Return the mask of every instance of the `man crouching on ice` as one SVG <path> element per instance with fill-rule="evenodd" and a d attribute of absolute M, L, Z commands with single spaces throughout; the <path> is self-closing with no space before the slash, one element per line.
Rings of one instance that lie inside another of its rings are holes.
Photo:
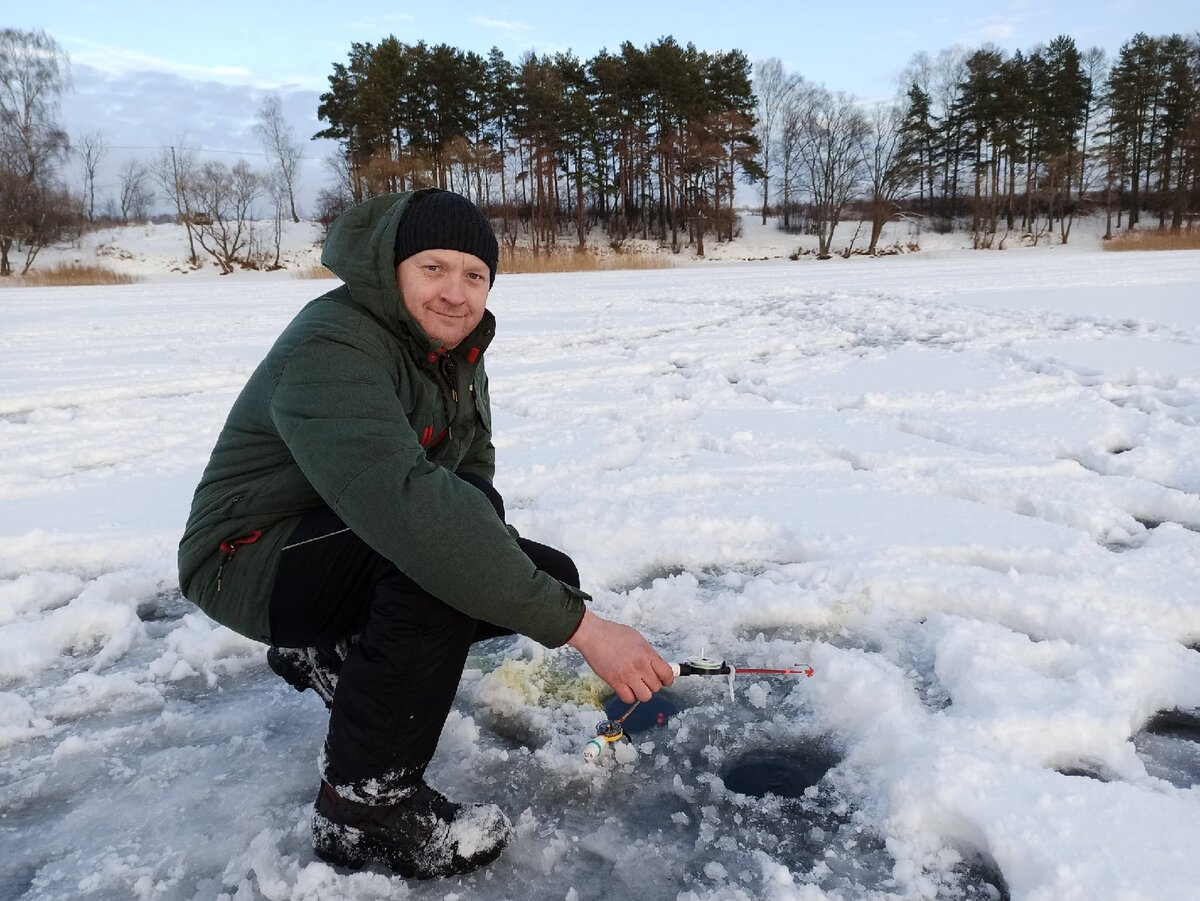
<path fill-rule="evenodd" d="M 485 304 L 496 274 L 499 246 L 489 222 L 471 202 L 452 192 L 426 190 L 378 197 L 345 212 L 330 228 L 321 261 L 346 283 L 305 306 L 279 337 L 236 400 L 197 489 L 178 557 L 183 593 L 216 621 L 269 646 L 269 666 L 297 689 L 314 688 L 331 710 L 312 828 L 315 851 L 322 859 L 353 868 L 377 860 L 404 876 L 439 877 L 467 872 L 496 859 L 512 836 L 511 824 L 495 804 L 453 804 L 423 781 L 473 642 L 516 631 L 552 648 L 568 642 L 624 701 L 645 700 L 673 679 L 671 669 L 636 630 L 588 612 L 575 565 L 565 553 L 518 536 L 504 521 L 503 500 L 492 485 L 495 459 L 484 357 L 496 324 Z"/>

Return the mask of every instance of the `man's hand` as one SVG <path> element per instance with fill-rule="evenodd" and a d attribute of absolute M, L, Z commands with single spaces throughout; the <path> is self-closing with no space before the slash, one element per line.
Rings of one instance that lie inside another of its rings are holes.
<path fill-rule="evenodd" d="M 596 674 L 613 689 L 624 703 L 649 701 L 654 692 L 673 683 L 674 676 L 670 667 L 648 643 L 642 635 L 631 627 L 604 619 L 586 610 L 583 619 L 568 643 L 579 651 Z"/>

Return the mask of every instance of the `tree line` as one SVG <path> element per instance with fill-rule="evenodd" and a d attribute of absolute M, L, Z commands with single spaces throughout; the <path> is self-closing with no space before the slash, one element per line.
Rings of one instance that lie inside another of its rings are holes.
<path fill-rule="evenodd" d="M 666 37 L 640 49 L 628 42 L 583 62 L 573 54 L 525 55 L 514 65 L 495 47 L 485 56 L 444 45 L 406 44 L 394 38 L 352 46 L 347 63 L 335 63 L 317 114 L 328 126 L 316 135 L 340 141 L 339 188 L 326 200 L 333 209 L 385 191 L 432 185 L 461 191 L 496 213 L 507 241 L 527 233 L 536 249 L 572 234 L 581 245 L 589 228 L 600 225 L 615 243 L 631 235 L 656 239 L 677 250 L 686 242 L 702 254 L 704 236 L 733 239 L 735 185 L 740 181 L 759 183 L 764 215 L 780 214 L 784 228 L 817 234 L 819 255 L 830 256 L 834 230 L 850 210 L 869 226 L 865 250 L 876 253 L 884 224 L 902 215 L 931 220 L 941 228 L 969 227 L 976 247 L 1001 246 L 1012 233 L 1038 240 L 1054 232 L 1065 243 L 1078 213 L 1101 210 L 1132 227 L 1149 211 L 1162 227 L 1189 225 L 1197 212 L 1197 155 L 1200 151 L 1200 41 L 1178 35 L 1152 38 L 1140 33 L 1123 46 L 1112 65 L 1101 48 L 1080 51 L 1069 35 L 1011 55 L 993 46 L 916 55 L 905 70 L 896 99 L 876 105 L 808 81 L 773 59 L 752 65 L 741 51 L 708 53 Z"/>
<path fill-rule="evenodd" d="M 585 61 L 570 53 L 526 54 L 513 64 L 495 47 L 486 56 L 444 45 L 406 44 L 390 36 L 377 43 L 353 43 L 347 63 L 335 63 L 317 113 L 328 126 L 315 136 L 335 139 L 342 144 L 339 195 L 343 203 L 406 188 L 436 186 L 459 191 L 496 213 L 506 242 L 526 234 L 535 251 L 571 234 L 581 247 L 590 228 L 601 225 L 615 244 L 632 235 L 659 240 L 677 249 L 686 241 L 702 252 L 704 235 L 711 231 L 718 241 L 734 238 L 734 196 L 738 179 L 760 177 L 751 63 L 741 51 L 709 53 L 665 37 L 641 49 L 626 41 L 615 54 L 606 50 Z"/>
<path fill-rule="evenodd" d="M 334 182 L 318 195 L 317 217 L 327 221 L 345 206 L 383 192 L 434 185 L 462 192 L 492 213 L 506 244 L 527 241 L 536 250 L 572 241 L 580 246 L 597 226 L 615 247 L 633 235 L 703 255 L 706 237 L 729 241 L 736 235 L 735 196 L 738 183 L 757 183 L 764 218 L 778 214 L 785 229 L 816 234 L 820 256 L 830 256 L 835 229 L 847 216 L 861 220 L 866 252 L 877 252 L 885 223 L 901 218 L 970 230 L 976 247 L 1002 247 L 1008 238 L 1068 240 L 1078 214 L 1105 212 L 1108 229 L 1139 225 L 1147 215 L 1161 228 L 1191 227 L 1200 209 L 1200 36 L 1138 34 L 1110 60 L 1099 47 L 1081 51 L 1069 35 L 1012 55 L 993 46 L 917 54 L 903 71 L 895 99 L 872 104 L 789 73 L 777 59 L 751 63 L 742 51 L 705 52 L 667 36 L 640 48 L 628 42 L 583 61 L 572 53 L 526 54 L 513 64 L 495 47 L 487 55 L 395 39 L 352 45 L 346 63 L 336 63 L 316 112 L 341 149 L 329 160 Z M 98 204 L 95 178 L 110 149 L 99 131 L 71 138 L 59 121 L 59 100 L 70 84 L 69 58 L 45 32 L 0 28 L 0 276 L 30 268 L 40 248 L 95 221 L 142 221 L 156 202 L 185 225 L 192 263 L 207 254 L 226 272 L 236 265 L 278 265 L 281 221 L 298 218 L 294 179 L 301 150 L 275 96 L 264 99 L 255 128 L 268 162 L 266 169 L 201 161 L 197 149 L 165 144 L 155 158 L 125 162 L 116 195 Z M 270 237 L 249 223 L 264 202 L 275 223 Z M 81 189 L 71 188 L 62 173 L 73 156 L 84 170 Z"/>
<path fill-rule="evenodd" d="M 909 130 L 922 162 L 922 186 L 948 214 L 961 214 L 966 193 L 975 230 L 993 234 L 1000 218 L 1010 230 L 1017 218 L 1028 229 L 1038 209 L 1059 222 L 1061 239 L 1066 240 L 1072 213 L 1087 199 L 1120 217 L 1127 211 L 1129 226 L 1136 225 L 1146 210 L 1178 229 L 1196 208 L 1196 167 L 1200 145 L 1200 41 L 1176 35 L 1154 39 L 1140 33 L 1122 46 L 1112 66 L 1098 47 L 1081 53 L 1072 39 L 1063 35 L 1044 47 L 1008 56 L 991 47 L 943 58 L 934 66 L 916 65 L 910 92 Z"/>

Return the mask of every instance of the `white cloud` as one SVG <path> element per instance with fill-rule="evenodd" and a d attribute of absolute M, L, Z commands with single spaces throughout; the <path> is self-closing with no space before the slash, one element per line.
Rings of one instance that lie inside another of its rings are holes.
<path fill-rule="evenodd" d="M 1016 35 L 1018 28 L 1013 22 L 993 22 L 976 30 L 973 36 L 979 41 L 1004 41 Z"/>
<path fill-rule="evenodd" d="M 238 66 L 202 66 L 151 55 L 120 47 L 99 43 L 82 38 L 64 35 L 61 39 L 69 50 L 73 63 L 85 65 L 111 76 L 124 76 L 139 72 L 156 72 L 173 75 L 192 80 L 212 81 L 225 84 L 253 84 L 255 74 L 252 70 Z"/>
<path fill-rule="evenodd" d="M 150 73 L 175 77 L 185 81 L 268 90 L 325 90 L 328 82 L 324 76 L 311 74 L 272 76 L 262 71 L 241 66 L 219 65 L 198 65 L 64 34 L 60 40 L 69 51 L 73 66 L 85 67 L 110 78 L 122 78 Z"/>
<path fill-rule="evenodd" d="M 497 29 L 516 34 L 524 33 L 529 31 L 529 26 L 524 23 L 494 19 L 482 16 L 473 16 L 468 21 L 472 24 L 487 28 Z"/>

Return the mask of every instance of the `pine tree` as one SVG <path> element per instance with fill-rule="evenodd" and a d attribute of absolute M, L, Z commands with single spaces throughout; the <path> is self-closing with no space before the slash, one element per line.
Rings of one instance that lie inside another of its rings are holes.
<path fill-rule="evenodd" d="M 745 180 L 751 183 L 766 177 L 759 160 L 761 149 L 755 124 L 756 103 L 751 80 L 751 64 L 745 54 L 736 50 L 713 55 L 705 74 L 712 93 L 709 98 L 710 115 L 714 123 L 713 131 L 719 143 L 720 171 L 716 177 L 719 188 L 718 206 L 722 197 L 727 207 L 717 216 L 717 240 L 734 240 L 734 211 L 735 185 L 739 169 Z"/>
<path fill-rule="evenodd" d="M 1024 141 L 1033 106 L 1028 79 L 1028 60 L 1022 51 L 1018 51 L 1002 65 L 996 139 L 1004 169 L 1004 209 L 1007 231 L 1011 232 L 1015 225 L 1017 177 L 1025 151 Z"/>
<path fill-rule="evenodd" d="M 498 170 L 500 178 L 502 225 L 501 239 L 508 238 L 510 230 L 508 184 L 506 159 L 510 150 L 509 142 L 512 134 L 515 109 L 515 93 L 516 69 L 496 46 L 489 51 L 486 66 L 485 87 L 481 120 L 487 123 L 484 138 L 491 144 L 494 154 L 489 167 Z"/>
<path fill-rule="evenodd" d="M 1163 81 L 1161 45 L 1159 41 L 1139 32 L 1132 40 L 1121 47 L 1109 79 L 1110 104 L 1112 109 L 1111 127 L 1117 140 L 1115 144 L 1122 154 L 1122 167 L 1129 181 L 1130 193 L 1129 227 L 1135 226 L 1140 218 L 1143 178 L 1148 179 L 1154 154 L 1159 112 L 1158 105 Z"/>
<path fill-rule="evenodd" d="M 1197 84 L 1197 47 L 1176 33 L 1161 42 L 1161 52 L 1164 81 L 1162 96 L 1162 146 L 1159 167 L 1158 195 L 1159 227 L 1164 227 L 1167 211 L 1171 210 L 1173 230 L 1180 230 L 1187 206 L 1187 186 L 1191 172 L 1188 163 L 1188 147 L 1189 135 L 1193 143 L 1200 113 L 1198 106 L 1200 94 Z"/>
<path fill-rule="evenodd" d="M 1060 36 L 1051 42 L 1046 51 L 1048 82 L 1046 133 L 1043 140 L 1045 167 L 1049 178 L 1050 216 L 1059 218 L 1061 242 L 1067 243 L 1073 218 L 1071 203 L 1071 189 L 1079 143 L 1079 135 L 1085 120 L 1088 102 L 1088 86 L 1082 63 L 1082 57 L 1073 40 L 1067 36 Z"/>
<path fill-rule="evenodd" d="M 962 123 L 964 140 L 973 148 L 974 199 L 972 207 L 973 247 L 990 246 L 996 220 L 995 174 L 998 170 L 996 156 L 996 138 L 1000 130 L 1003 54 L 995 47 L 985 47 L 974 52 L 966 59 L 967 75 L 954 111 L 957 119 Z M 988 208 L 992 214 L 986 221 L 983 216 L 985 190 L 989 196 Z"/>
<path fill-rule="evenodd" d="M 914 82 L 909 85 L 905 95 L 904 114 L 900 127 L 902 142 L 901 156 L 913 160 L 916 168 L 919 200 L 923 206 L 926 199 L 932 199 L 936 167 L 936 122 L 933 117 L 930 95 Z"/>

